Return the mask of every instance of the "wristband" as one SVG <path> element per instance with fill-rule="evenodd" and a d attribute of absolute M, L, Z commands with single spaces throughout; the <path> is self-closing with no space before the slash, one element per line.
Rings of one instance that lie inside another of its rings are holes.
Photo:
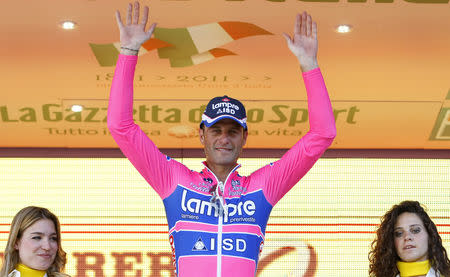
<path fill-rule="evenodd" d="M 138 52 L 140 51 L 138 50 L 125 47 L 121 47 L 121 49 L 123 49 L 133 51 L 137 53 Z"/>

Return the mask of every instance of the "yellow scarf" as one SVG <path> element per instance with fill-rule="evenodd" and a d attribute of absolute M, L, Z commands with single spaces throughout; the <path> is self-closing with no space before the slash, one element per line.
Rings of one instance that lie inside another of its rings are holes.
<path fill-rule="evenodd" d="M 400 272 L 400 277 L 407 277 L 414 276 L 427 275 L 427 274 L 431 267 L 429 260 L 424 260 L 426 261 L 416 262 L 404 262 L 398 261 L 397 263 L 397 267 Z"/>
<path fill-rule="evenodd" d="M 16 265 L 16 270 L 20 271 L 21 277 L 43 277 L 46 273 L 46 271 L 44 270 L 39 270 L 33 269 L 23 264 L 20 263 Z"/>

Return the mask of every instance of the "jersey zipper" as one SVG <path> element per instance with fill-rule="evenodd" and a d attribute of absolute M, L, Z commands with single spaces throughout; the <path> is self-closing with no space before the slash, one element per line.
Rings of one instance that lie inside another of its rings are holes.
<path fill-rule="evenodd" d="M 222 240 L 223 216 L 225 211 L 225 207 L 223 207 L 222 210 L 224 212 L 219 212 L 218 227 L 218 238 L 217 236 L 218 241 L 217 246 L 218 244 L 217 253 L 217 277 L 221 277 L 221 265 L 222 247 Z"/>
<path fill-rule="evenodd" d="M 223 222 L 223 218 L 226 208 L 227 207 L 222 207 L 223 212 L 219 212 L 218 226 L 217 249 L 217 277 L 221 277 L 221 266 L 222 246 L 222 236 Z M 223 199 L 224 194 L 225 190 L 225 183 L 226 185 L 228 179 L 233 172 L 240 166 L 236 165 L 230 172 L 226 178 L 224 183 L 220 181 L 219 180 L 215 174 L 208 168 L 208 169 L 215 178 L 217 182 L 217 186 L 221 189 L 222 189 L 222 198 L 223 202 L 221 203 L 225 203 Z"/>

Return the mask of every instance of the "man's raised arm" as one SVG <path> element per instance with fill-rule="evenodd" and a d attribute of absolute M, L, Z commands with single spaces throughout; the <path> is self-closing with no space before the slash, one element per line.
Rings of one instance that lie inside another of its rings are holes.
<path fill-rule="evenodd" d="M 108 128 L 112 131 L 118 131 L 124 128 L 130 127 L 130 125 L 134 124 L 132 116 L 133 110 L 133 82 L 135 66 L 137 61 L 137 55 L 141 45 L 151 37 L 157 23 L 152 24 L 148 31 L 144 31 L 148 20 L 149 7 L 144 7 L 143 15 L 139 23 L 139 15 L 140 11 L 139 2 L 135 2 L 134 8 L 132 4 L 128 5 L 127 15 L 125 25 L 122 21 L 120 12 L 116 10 L 116 18 L 120 33 L 120 37 L 121 51 L 116 65 L 116 69 L 111 89 L 108 111 Z"/>
<path fill-rule="evenodd" d="M 123 24 L 119 11 L 116 12 L 117 23 L 120 31 L 120 36 L 121 50 L 116 65 L 114 77 L 112 82 L 108 109 L 107 124 L 112 136 L 124 154 L 139 172 L 163 199 L 170 193 L 173 187 L 171 179 L 173 175 L 170 170 L 180 165 L 175 165 L 173 160 L 169 161 L 133 120 L 133 83 L 135 68 L 138 59 L 137 54 L 142 44 L 150 38 L 155 28 L 156 24 L 152 24 L 148 31 L 144 31 L 148 18 L 148 7 L 144 7 L 143 16 L 139 22 L 139 3 L 135 1 L 134 6 L 129 3 L 125 25 Z"/>
<path fill-rule="evenodd" d="M 294 33 L 291 38 L 287 33 L 283 34 L 291 51 L 297 58 L 300 64 L 308 98 L 308 109 L 309 115 L 310 131 L 331 139 L 329 143 L 331 144 L 332 139 L 336 136 L 336 130 L 333 113 L 329 97 L 317 60 L 318 45 L 317 34 L 317 24 L 312 19 L 310 15 L 305 12 L 296 16 L 296 21 L 294 27 Z"/>
<path fill-rule="evenodd" d="M 285 33 L 284 36 L 291 51 L 297 58 L 300 64 L 303 78 L 307 93 L 310 130 L 278 161 L 273 164 L 273 166 L 268 166 L 256 172 L 258 176 L 271 176 L 263 189 L 265 195 L 269 202 L 274 205 L 303 177 L 331 144 L 336 135 L 336 128 L 331 104 L 324 80 L 318 65 L 317 58 L 318 43 L 317 38 L 317 25 L 306 12 L 297 15 L 294 27 L 294 33 L 292 37 Z M 268 174 L 266 171 L 272 171 Z"/>

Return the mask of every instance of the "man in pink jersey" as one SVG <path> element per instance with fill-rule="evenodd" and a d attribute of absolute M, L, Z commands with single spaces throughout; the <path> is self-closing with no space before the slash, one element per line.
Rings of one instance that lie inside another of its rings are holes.
<path fill-rule="evenodd" d="M 199 132 L 200 140 L 204 147 L 206 159 L 204 169 L 199 172 L 192 171 L 182 164 L 161 153 L 153 143 L 133 120 L 133 80 L 138 51 L 143 43 L 152 36 L 156 23 L 145 32 L 148 16 L 148 7 L 144 7 L 143 18 L 139 21 L 139 2 L 128 6 L 126 24 L 122 22 L 119 12 L 115 13 L 120 31 L 121 50 L 117 63 L 111 90 L 108 112 L 108 129 L 124 154 L 162 199 L 164 204 L 169 228 L 169 240 L 172 251 L 172 260 L 176 275 L 184 277 L 225 276 L 247 277 L 255 275 L 260 254 L 264 244 L 265 230 L 271 209 L 308 171 L 333 141 L 336 131 L 330 100 L 317 61 L 317 25 L 307 13 L 297 15 L 293 37 L 284 34 L 289 48 L 299 61 L 307 92 L 310 129 L 280 160 L 265 166 L 247 176 L 240 176 L 237 171 L 240 166 L 237 162 L 248 135 L 245 108 L 240 101 L 227 96 L 215 97 L 209 102 L 203 115 Z"/>

